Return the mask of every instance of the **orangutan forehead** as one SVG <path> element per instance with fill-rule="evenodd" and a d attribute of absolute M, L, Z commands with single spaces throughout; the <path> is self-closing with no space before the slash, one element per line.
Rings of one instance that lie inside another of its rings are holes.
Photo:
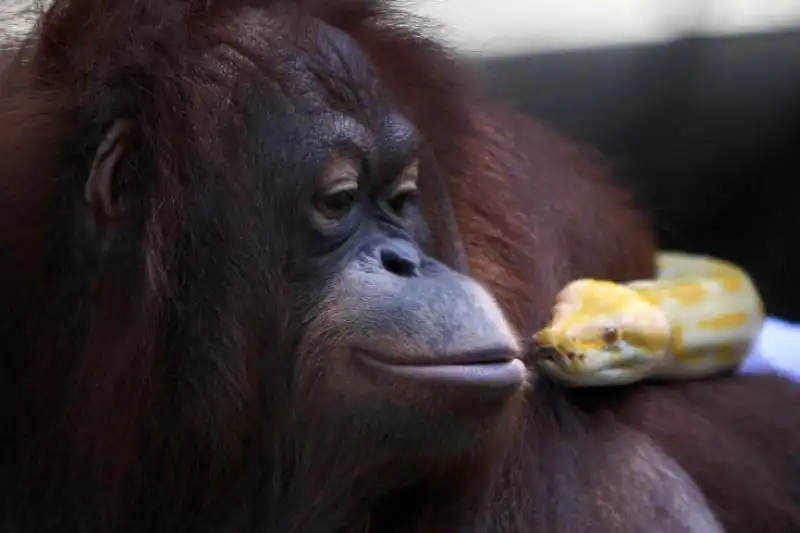
<path fill-rule="evenodd" d="M 209 76 L 201 74 L 203 84 L 207 81 L 215 102 L 209 105 L 216 107 L 228 101 L 241 112 L 263 114 L 268 108 L 289 110 L 292 114 L 329 118 L 313 121 L 324 137 L 339 137 L 346 131 L 361 150 L 370 151 L 375 141 L 370 136 L 401 139 L 410 137 L 410 129 L 399 117 L 383 87 L 368 55 L 350 35 L 292 4 L 275 3 L 264 6 L 240 8 L 230 19 L 217 21 L 209 32 L 209 47 L 204 54 L 202 70 L 210 71 Z"/>
<path fill-rule="evenodd" d="M 334 112 L 320 118 L 316 130 L 327 151 L 343 156 L 364 160 L 372 169 L 372 178 L 380 180 L 387 178 L 393 179 L 405 168 L 419 157 L 420 141 L 417 131 L 410 123 L 397 113 L 388 115 L 379 123 L 366 125 L 352 116 Z"/>
<path fill-rule="evenodd" d="M 232 23 L 227 23 L 219 33 L 223 41 L 250 63 L 257 66 L 272 76 L 294 77 L 305 75 L 309 82 L 313 80 L 335 99 L 362 104 L 374 104 L 379 94 L 378 78 L 369 57 L 352 37 L 339 29 L 305 13 L 280 4 L 270 8 L 252 9 L 243 9 Z"/>

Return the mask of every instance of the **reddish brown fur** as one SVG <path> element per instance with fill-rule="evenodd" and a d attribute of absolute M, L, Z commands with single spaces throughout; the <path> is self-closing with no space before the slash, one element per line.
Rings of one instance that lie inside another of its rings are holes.
<path fill-rule="evenodd" d="M 98 265 L 90 250 L 78 260 L 89 272 L 73 279 L 55 262 L 73 232 L 66 206 L 75 193 L 58 171 L 66 158 L 90 153 L 106 120 L 130 103 L 105 99 L 105 86 L 85 85 L 85 79 L 118 82 L 127 66 L 137 73 L 150 69 L 153 87 L 150 123 L 159 123 L 154 150 L 160 172 L 189 164 L 191 143 L 208 150 L 219 149 L 203 110 L 212 89 L 187 83 L 171 67 L 183 65 L 187 77 L 205 65 L 196 50 L 220 36 L 219 21 L 229 20 L 246 2 L 198 2 L 193 20 L 179 3 L 166 0 L 134 1 L 113 8 L 104 0 L 74 0 L 63 18 L 45 16 L 39 46 L 22 50 L 23 64 L 4 71 L 0 88 L 0 199 L 1 294 L 8 309 L 1 322 L 5 348 L 3 423 L 15 433 L 3 442 L 2 454 L 7 493 L 1 526 L 13 531 L 19 519 L 32 531 L 294 531 L 284 520 L 268 514 L 297 512 L 269 506 L 281 479 L 269 470 L 253 426 L 279 419 L 259 406 L 265 394 L 251 378 L 258 364 L 247 332 L 257 324 L 238 324 L 200 314 L 194 327 L 226 327 L 220 346 L 231 350 L 223 386 L 191 397 L 193 412 L 178 412 L 163 359 L 167 302 L 181 287 L 171 275 L 180 227 L 191 222 L 182 182 L 160 182 L 162 204 L 153 206 L 141 255 L 134 263 Z M 697 482 L 729 532 L 794 532 L 800 530 L 800 418 L 798 388 L 775 378 L 733 378 L 706 383 L 570 392 L 542 380 L 534 386 L 519 434 L 505 462 L 474 494 L 464 488 L 472 472 L 389 493 L 379 506 L 362 510 L 349 492 L 319 471 L 316 500 L 288 503 L 361 512 L 343 519 L 347 531 L 456 533 L 462 531 L 513 532 L 710 531 L 687 523 L 698 510 L 678 501 L 693 488 L 658 445 Z M 627 280 L 652 274 L 653 240 L 643 219 L 608 182 L 601 163 L 568 141 L 485 100 L 446 52 L 412 32 L 386 26 L 392 18 L 385 6 L 363 1 L 298 2 L 319 17 L 355 37 L 380 72 L 382 81 L 433 146 L 454 203 L 474 276 L 491 287 L 520 332 L 533 332 L 544 323 L 558 288 L 580 276 Z M 305 509 L 305 533 L 331 533 L 332 517 Z M 196 127 L 186 132 L 168 119 L 175 105 L 188 112 Z M 78 124 L 79 110 L 93 100 L 97 116 Z M 237 305 L 236 293 L 218 304 L 222 316 Z M 247 2 L 259 9 L 281 9 L 281 2 Z"/>

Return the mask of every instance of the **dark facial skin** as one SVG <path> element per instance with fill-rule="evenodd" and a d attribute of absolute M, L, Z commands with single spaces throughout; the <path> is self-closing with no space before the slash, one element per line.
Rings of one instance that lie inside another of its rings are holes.
<path fill-rule="evenodd" d="M 373 411 L 418 408 L 423 418 L 412 423 L 430 423 L 456 415 L 482 418 L 487 409 L 500 411 L 524 387 L 527 377 L 519 342 L 494 298 L 478 283 L 426 254 L 429 231 L 419 209 L 423 199 L 418 183 L 425 168 L 419 161 L 425 145 L 414 128 L 396 109 L 361 119 L 334 109 L 314 118 L 315 156 L 298 184 L 297 223 L 301 238 L 288 274 L 291 284 L 300 294 L 294 300 L 311 304 L 297 313 L 305 317 L 297 363 L 301 386 L 317 394 L 352 402 L 349 415 L 359 419 L 366 404 Z M 363 420 L 367 426 L 377 421 Z"/>
<path fill-rule="evenodd" d="M 300 261 L 323 266 L 325 285 L 316 274 L 303 285 L 318 296 L 307 299 L 316 303 L 304 313 L 308 320 L 297 362 L 303 390 L 313 390 L 320 402 L 337 399 L 346 408 L 340 415 L 366 427 L 376 427 L 392 435 L 417 434 L 396 421 L 406 419 L 410 425 L 453 423 L 463 417 L 469 427 L 488 416 L 497 416 L 522 389 L 527 378 L 517 339 L 495 300 L 480 284 L 427 255 L 417 236 L 427 234 L 419 209 L 419 142 L 413 128 L 396 113 L 371 129 L 349 117 L 337 117 L 335 122 L 351 150 L 325 148 L 324 163 L 310 184 L 311 194 L 299 203 L 309 206 L 302 213 L 313 255 Z"/>
<path fill-rule="evenodd" d="M 334 345 L 351 353 L 346 358 L 325 364 L 328 372 L 344 374 L 337 379 L 364 379 L 391 392 L 394 381 L 403 382 L 402 386 L 441 388 L 444 394 L 480 395 L 481 402 L 495 394 L 504 399 L 516 392 L 525 381 L 525 367 L 519 359 L 520 345 L 494 299 L 481 286 L 425 254 L 415 236 L 426 232 L 418 207 L 419 164 L 417 142 L 412 127 L 403 120 L 384 120 L 383 127 L 374 133 L 348 117 L 336 117 L 335 122 L 351 151 L 331 149 L 323 168 L 316 174 L 308 204 L 306 225 L 315 249 L 312 253 L 324 252 L 312 260 L 321 262 L 329 274 L 322 302 L 312 309 L 306 342 Z"/>

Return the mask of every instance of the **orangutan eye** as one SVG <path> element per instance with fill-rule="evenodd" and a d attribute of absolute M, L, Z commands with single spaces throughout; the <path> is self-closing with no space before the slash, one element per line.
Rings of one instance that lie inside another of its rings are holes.
<path fill-rule="evenodd" d="M 350 158 L 335 157 L 330 164 L 323 175 L 318 190 L 313 199 L 313 206 L 315 211 L 323 220 L 332 221 L 342 219 L 351 211 L 357 200 L 359 188 L 358 189 L 359 167 L 357 161 Z"/>
<path fill-rule="evenodd" d="M 352 208 L 356 201 L 358 189 L 354 186 L 349 186 L 340 190 L 330 191 L 316 197 L 314 204 L 316 211 L 325 218 L 334 220 L 344 218 Z"/>
<path fill-rule="evenodd" d="M 413 190 L 401 191 L 395 193 L 387 202 L 389 209 L 396 215 L 402 217 L 408 204 L 416 198 L 417 191 L 415 187 Z"/>
<path fill-rule="evenodd" d="M 402 217 L 407 206 L 410 202 L 415 199 L 418 192 L 418 188 L 417 184 L 418 178 L 418 161 L 414 160 L 403 172 L 399 178 L 391 195 L 386 204 L 393 214 Z"/>
<path fill-rule="evenodd" d="M 617 328 L 612 327 L 608 327 L 603 330 L 602 337 L 603 342 L 607 345 L 612 345 L 619 341 L 619 332 Z"/>

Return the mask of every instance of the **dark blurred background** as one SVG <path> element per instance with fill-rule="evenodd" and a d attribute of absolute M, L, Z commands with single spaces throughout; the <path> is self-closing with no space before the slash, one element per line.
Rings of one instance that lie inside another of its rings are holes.
<path fill-rule="evenodd" d="M 557 13 L 547 12 L 540 0 L 505 1 L 422 0 L 422 11 L 459 29 L 461 49 L 483 69 L 495 94 L 579 141 L 595 146 L 615 163 L 620 179 L 630 186 L 655 220 L 662 247 L 714 255 L 734 261 L 750 271 L 763 294 L 769 314 L 800 322 L 800 228 L 800 8 L 800 1 L 743 0 L 674 2 L 649 0 L 593 0 L 591 17 L 580 11 L 587 2 L 565 0 Z M 599 32 L 597 26 L 606 23 L 611 27 Z M 658 25 L 659 16 L 670 24 Z"/>

